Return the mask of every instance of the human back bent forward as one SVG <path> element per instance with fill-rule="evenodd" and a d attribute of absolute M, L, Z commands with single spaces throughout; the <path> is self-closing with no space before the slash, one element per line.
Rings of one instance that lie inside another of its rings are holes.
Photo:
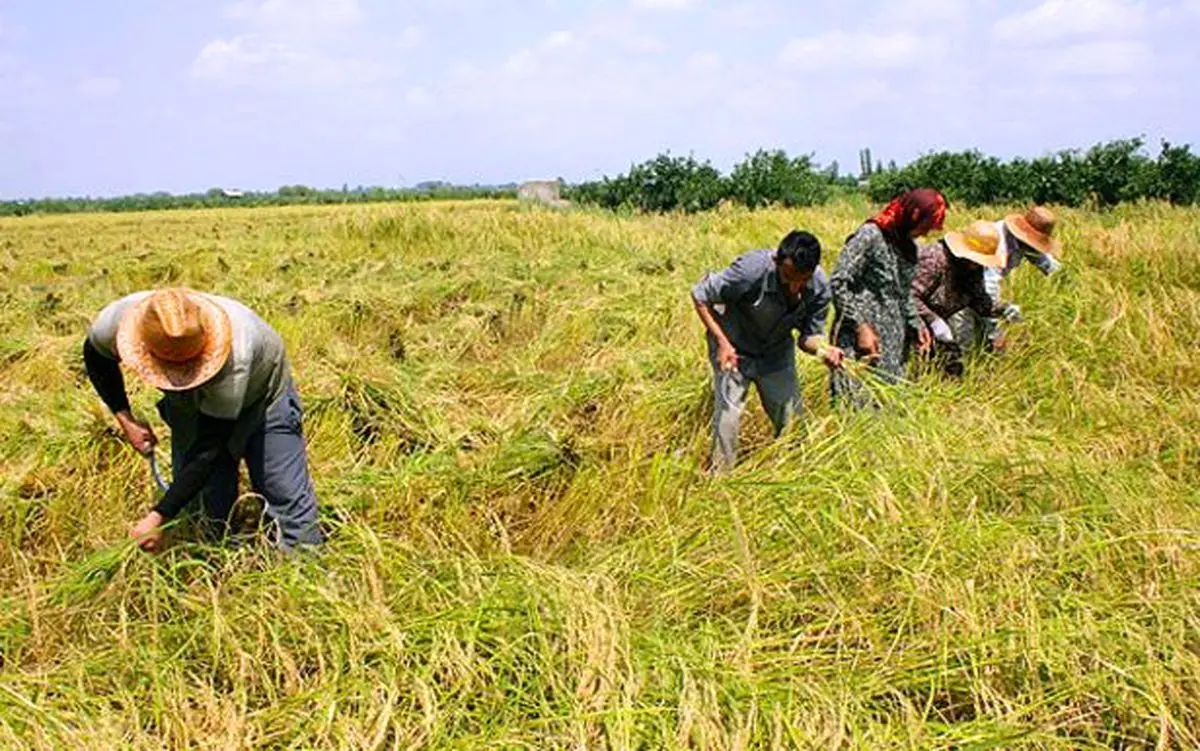
<path fill-rule="evenodd" d="M 917 248 L 913 240 L 942 227 L 947 203 L 939 192 L 929 189 L 918 189 L 898 196 L 877 215 L 866 222 L 848 239 L 839 257 L 830 280 L 835 311 L 835 344 L 870 365 L 873 372 L 887 382 L 894 382 L 904 376 L 909 343 L 915 340 L 921 353 L 931 347 L 930 333 L 918 315 L 911 291 L 917 260 Z M 840 368 L 831 376 L 831 393 L 835 405 L 847 401 L 858 408 L 873 403 L 860 380 Z"/>
<path fill-rule="evenodd" d="M 988 271 L 1002 267 L 1006 260 L 997 228 L 988 221 L 976 221 L 961 231 L 951 232 L 939 241 L 919 249 L 917 271 L 912 284 L 912 291 L 919 315 L 928 327 L 933 338 L 937 359 L 946 374 L 957 377 L 963 374 L 962 348 L 954 336 L 949 320 L 966 309 L 985 320 L 1005 315 L 1008 306 L 995 300 L 986 288 L 985 275 Z"/>
<path fill-rule="evenodd" d="M 231 299 L 180 288 L 133 293 L 110 304 L 93 321 L 83 347 L 88 377 L 133 446 L 143 454 L 152 451 L 157 440 L 148 424 L 132 415 L 120 363 L 164 393 L 157 410 L 170 427 L 174 482 L 157 505 L 130 530 L 147 551 L 161 547 L 161 528 L 199 494 L 206 519 L 216 536 L 224 536 L 238 491 L 238 464 L 245 460 L 254 491 L 265 497 L 267 515 L 278 527 L 278 545 L 285 550 L 323 542 L 302 428 L 302 407 L 292 379 L 283 341 L 275 330 L 247 307 Z"/>
<path fill-rule="evenodd" d="M 754 384 L 777 436 L 802 409 L 794 362 L 794 346 L 822 359 L 831 368 L 840 367 L 842 351 L 825 343 L 824 332 L 830 298 L 828 282 L 820 265 L 820 243 L 808 232 L 792 231 L 782 241 L 777 250 L 754 250 L 739 257 L 726 270 L 708 275 L 693 287 L 692 296 L 696 311 L 706 329 L 709 358 L 713 371 L 714 401 L 712 467 L 718 471 L 731 467 L 735 462 L 741 416 L 750 384 Z M 793 343 L 792 331 L 799 331 L 799 340 Z"/>
<path fill-rule="evenodd" d="M 1003 265 L 985 270 L 984 280 L 985 288 L 997 307 L 1003 307 L 1006 313 L 1001 317 L 982 316 L 972 309 L 964 309 L 948 320 L 957 344 L 965 351 L 978 343 L 985 344 L 988 350 L 1000 351 L 1006 348 L 1006 338 L 1002 323 L 1006 321 L 1022 321 L 1023 317 L 1019 308 L 1014 304 L 1001 305 L 1001 288 L 1003 280 L 1026 260 L 1046 276 L 1051 276 L 1063 268 L 1059 258 L 1063 247 L 1055 235 L 1057 218 L 1051 210 L 1043 206 L 1034 206 L 1023 213 L 1012 213 L 999 220 L 992 222 L 999 236 L 999 253 L 1006 259 Z"/>

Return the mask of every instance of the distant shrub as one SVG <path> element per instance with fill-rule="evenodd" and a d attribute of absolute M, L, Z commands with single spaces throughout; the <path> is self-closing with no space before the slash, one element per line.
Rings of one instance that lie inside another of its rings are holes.
<path fill-rule="evenodd" d="M 1157 164 L 1157 196 L 1173 203 L 1189 205 L 1200 203 L 1200 156 L 1191 154 L 1189 145 L 1173 146 L 1164 140 Z"/>
<path fill-rule="evenodd" d="M 724 199 L 755 207 L 776 204 L 788 206 L 811 205 L 827 200 L 831 185 L 837 178 L 837 171 L 817 172 L 809 156 L 789 158 L 785 152 L 760 150 L 735 166 L 728 179 L 708 162 L 699 162 L 693 156 L 681 157 L 664 154 L 630 168 L 629 173 L 569 187 L 567 197 L 576 202 L 596 205 L 609 209 L 629 208 L 649 212 L 694 212 L 714 208 Z"/>
<path fill-rule="evenodd" d="M 810 155 L 791 158 L 782 150 L 770 151 L 760 150 L 735 166 L 729 179 L 729 197 L 751 208 L 755 208 L 775 204 L 786 206 L 807 206 L 822 203 L 830 196 L 830 185 L 836 178 L 836 173 L 820 173 L 815 170 Z"/>
<path fill-rule="evenodd" d="M 693 212 L 714 208 L 729 193 L 726 181 L 710 163 L 697 161 L 693 156 L 674 157 L 667 153 L 631 167 L 627 174 L 577 186 L 568 191 L 568 198 L 578 202 L 595 204 L 609 209 L 632 208 L 648 212 L 664 212 L 677 210 Z"/>

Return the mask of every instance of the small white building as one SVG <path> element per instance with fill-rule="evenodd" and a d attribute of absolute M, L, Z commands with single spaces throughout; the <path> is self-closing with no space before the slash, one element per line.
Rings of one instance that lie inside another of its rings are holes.
<path fill-rule="evenodd" d="M 519 199 L 525 201 L 537 201 L 556 206 L 564 206 L 569 204 L 561 198 L 561 183 L 557 180 L 530 180 L 520 183 L 517 194 Z"/>

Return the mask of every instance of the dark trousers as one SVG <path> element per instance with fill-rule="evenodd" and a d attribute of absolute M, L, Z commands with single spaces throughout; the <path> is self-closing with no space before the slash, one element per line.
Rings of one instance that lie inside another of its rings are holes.
<path fill-rule="evenodd" d="M 303 412 L 299 397 L 293 385 L 289 384 L 284 394 L 267 409 L 263 423 L 249 436 L 244 455 L 253 491 L 265 498 L 267 515 L 277 528 L 279 547 L 288 551 L 299 545 L 317 545 L 324 541 L 319 527 L 316 495 L 308 467 L 307 452 L 302 428 Z M 231 513 L 238 496 L 238 461 L 228 452 L 221 452 L 201 493 L 201 501 L 205 516 L 219 537 L 226 534 Z M 185 447 L 172 441 L 172 464 L 177 475 L 191 458 L 191 446 Z"/>

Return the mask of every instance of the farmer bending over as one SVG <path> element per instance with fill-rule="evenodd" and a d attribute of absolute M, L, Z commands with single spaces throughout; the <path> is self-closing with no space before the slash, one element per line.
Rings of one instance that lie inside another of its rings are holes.
<path fill-rule="evenodd" d="M 922 355 L 932 347 L 931 335 L 918 315 L 911 289 L 917 262 L 916 239 L 942 228 L 947 206 L 944 195 L 933 189 L 917 189 L 897 196 L 877 215 L 863 223 L 847 240 L 834 268 L 831 285 L 835 310 L 835 341 L 842 348 L 853 351 L 858 359 L 868 363 L 877 376 L 886 383 L 894 383 L 904 377 L 912 343 Z M 862 408 L 874 404 L 875 400 L 862 382 L 845 371 L 838 371 L 831 376 L 831 390 L 834 403 Z"/>
<path fill-rule="evenodd" d="M 826 343 L 824 331 L 830 297 L 829 282 L 819 265 L 821 249 L 817 238 L 804 231 L 791 231 L 774 251 L 766 249 L 747 252 L 718 274 L 710 274 L 693 287 L 692 295 L 696 310 L 707 331 L 708 352 L 714 375 L 714 399 L 712 467 L 716 470 L 729 469 L 735 462 L 740 419 L 750 384 L 754 383 L 777 436 L 793 416 L 803 412 L 795 368 L 792 330 L 799 331 L 798 348 L 820 358 L 830 369 L 840 367 L 843 351 Z"/>
<path fill-rule="evenodd" d="M 962 352 L 947 321 L 962 310 L 969 310 L 981 318 L 990 319 L 1006 316 L 1009 306 L 993 299 L 985 284 L 985 276 L 989 270 L 1002 268 L 1006 261 L 999 231 L 993 222 L 977 221 L 960 232 L 951 232 L 938 242 L 919 248 L 917 269 L 912 284 L 912 292 L 918 313 L 932 334 L 936 354 L 946 374 L 957 377 L 963 375 Z"/>
<path fill-rule="evenodd" d="M 993 223 L 999 235 L 999 251 L 1006 259 L 1001 267 L 989 268 L 984 273 L 985 286 L 995 305 L 1001 307 L 1001 282 L 1026 259 L 1046 277 L 1059 271 L 1062 265 L 1056 257 L 1062 253 L 1061 243 L 1053 236 L 1057 221 L 1053 212 L 1043 206 L 1034 206 L 1023 214 L 1013 213 Z M 1020 309 L 1014 304 L 1008 304 L 1003 317 L 990 317 L 978 315 L 974 310 L 966 309 L 948 321 L 955 334 L 956 341 L 965 349 L 975 342 L 977 337 L 984 342 L 989 350 L 1000 351 L 1005 348 L 1004 332 L 1000 325 L 1002 321 L 1022 321 Z"/>
<path fill-rule="evenodd" d="M 266 498 L 266 513 L 278 526 L 278 545 L 285 550 L 323 542 L 317 519 L 317 501 L 309 473 L 302 429 L 302 409 L 291 376 L 283 341 L 275 330 L 241 302 L 180 288 L 135 293 L 105 306 L 91 326 L 83 348 L 88 377 L 134 448 L 147 455 L 158 441 L 150 426 L 132 415 L 119 362 L 123 363 L 145 382 L 165 392 L 157 410 L 171 428 L 174 482 L 159 503 L 129 531 L 145 550 L 156 551 L 161 545 L 161 527 L 199 494 L 205 514 L 217 536 L 224 536 L 238 491 L 238 461 L 245 459 L 254 491 Z"/>

